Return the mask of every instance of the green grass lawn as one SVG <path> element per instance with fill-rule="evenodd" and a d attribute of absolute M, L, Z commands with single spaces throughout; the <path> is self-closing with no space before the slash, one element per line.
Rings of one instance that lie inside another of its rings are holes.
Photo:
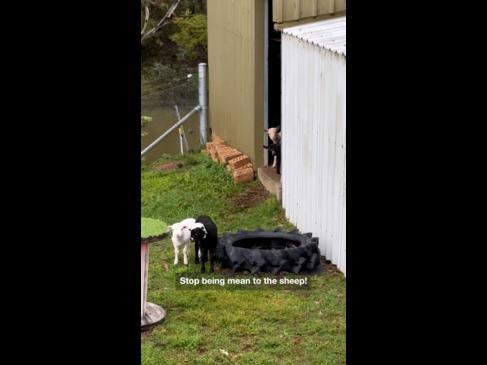
<path fill-rule="evenodd" d="M 178 267 L 173 266 L 174 254 L 170 238 L 151 245 L 150 254 L 148 301 L 161 305 L 167 312 L 166 320 L 142 336 L 142 365 L 198 364 L 300 364 L 345 364 L 345 279 L 341 273 L 332 271 L 312 277 L 311 290 L 217 290 L 194 290 L 184 291 L 175 289 L 175 273 L 190 273 L 199 272 L 199 266 L 193 265 L 195 247 L 191 247 L 190 267 L 182 266 L 182 256 Z M 178 159 L 183 167 L 168 171 L 157 171 L 149 167 L 142 169 L 142 216 L 161 220 L 170 224 L 188 217 L 195 217 L 202 214 L 210 216 L 218 226 L 219 232 L 258 228 L 271 229 L 278 227 L 285 229 L 295 228 L 286 219 L 278 202 L 273 196 L 258 200 L 248 206 L 241 204 L 251 192 L 260 186 L 258 181 L 242 185 L 234 185 L 230 176 L 225 169 L 203 154 L 199 153 L 183 157 L 165 156 L 161 162 Z"/>

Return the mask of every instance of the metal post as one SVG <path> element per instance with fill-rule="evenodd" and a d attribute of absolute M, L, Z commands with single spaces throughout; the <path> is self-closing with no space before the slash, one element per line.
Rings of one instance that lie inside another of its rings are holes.
<path fill-rule="evenodd" d="M 180 151 L 181 155 L 184 155 L 183 137 L 183 136 L 181 128 L 181 126 L 178 131 L 179 133 L 180 147 Z"/>
<path fill-rule="evenodd" d="M 184 151 L 183 138 L 183 129 L 182 131 L 183 126 L 180 126 L 178 130 L 179 134 L 180 150 L 181 155 L 185 156 L 184 155 Z M 178 121 L 181 119 L 178 109 L 177 110 L 177 105 L 175 105 Z"/>
<path fill-rule="evenodd" d="M 207 97 L 207 63 L 199 63 L 198 67 L 199 81 L 199 106 L 201 107 L 200 114 L 200 144 L 203 145 L 208 141 L 207 135 L 208 127 L 207 116 L 208 112 Z"/>
<path fill-rule="evenodd" d="M 186 151 L 187 153 L 189 150 L 189 146 L 187 138 L 183 126 L 181 126 L 180 129 L 180 133 L 182 137 Z M 178 122 L 181 118 L 179 111 L 178 105 L 174 105 L 175 109 L 178 120 Z M 183 151 L 182 154 L 184 154 Z M 182 147 L 181 148 L 182 150 Z"/>

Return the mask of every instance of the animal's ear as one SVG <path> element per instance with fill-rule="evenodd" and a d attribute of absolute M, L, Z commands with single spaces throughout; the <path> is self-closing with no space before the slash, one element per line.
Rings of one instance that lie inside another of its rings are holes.
<path fill-rule="evenodd" d="M 268 149 L 270 147 L 263 145 L 264 150 L 265 149 Z"/>

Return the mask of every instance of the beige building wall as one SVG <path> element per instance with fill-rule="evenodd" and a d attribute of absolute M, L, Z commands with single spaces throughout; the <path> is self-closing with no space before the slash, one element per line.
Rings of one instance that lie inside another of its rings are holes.
<path fill-rule="evenodd" d="M 273 12 L 273 21 L 278 23 L 301 20 L 305 18 L 338 13 L 346 10 L 346 0 L 272 0 Z"/>
<path fill-rule="evenodd" d="M 249 156 L 256 167 L 262 166 L 264 153 L 262 148 L 264 107 L 264 0 L 207 0 L 208 28 L 208 61 L 209 83 L 209 122 L 212 133 Z"/>
<path fill-rule="evenodd" d="M 208 30 L 209 111 L 209 123 L 212 133 L 249 156 L 256 167 L 262 166 L 264 162 L 263 140 L 264 116 L 264 44 L 265 0 L 207 0 Z M 278 28 L 290 23 L 306 22 L 345 11 L 347 0 L 272 0 L 273 20 Z"/>

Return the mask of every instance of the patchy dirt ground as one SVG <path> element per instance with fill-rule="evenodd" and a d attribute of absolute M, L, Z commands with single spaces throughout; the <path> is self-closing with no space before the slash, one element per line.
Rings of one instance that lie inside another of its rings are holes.
<path fill-rule="evenodd" d="M 259 205 L 262 202 L 269 196 L 269 192 L 262 185 L 258 185 L 251 188 L 247 190 L 243 193 L 233 198 L 232 202 L 235 207 L 241 209 L 245 209 Z"/>
<path fill-rule="evenodd" d="M 333 264 L 329 261 L 323 256 L 321 256 L 320 260 L 323 267 L 325 273 L 340 273 L 340 272 L 337 268 L 337 266 Z"/>
<path fill-rule="evenodd" d="M 171 161 L 166 163 L 160 164 L 155 164 L 153 167 L 154 170 L 157 171 L 173 170 L 174 169 L 181 168 L 185 165 L 181 162 L 175 161 Z"/>

